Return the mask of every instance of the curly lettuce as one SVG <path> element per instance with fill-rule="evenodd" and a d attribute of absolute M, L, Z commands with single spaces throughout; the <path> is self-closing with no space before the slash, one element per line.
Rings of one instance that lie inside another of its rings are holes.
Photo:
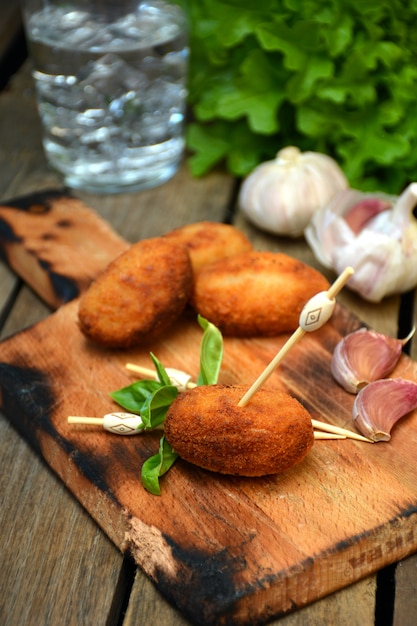
<path fill-rule="evenodd" d="M 189 83 L 189 101 L 192 117 L 187 134 L 188 146 L 192 153 L 188 163 L 193 174 L 200 176 L 221 163 L 232 175 L 245 176 L 260 162 L 273 157 L 280 148 L 293 143 L 303 150 L 320 151 L 333 156 L 342 167 L 352 186 L 364 189 L 377 187 L 390 193 L 397 193 L 414 178 L 417 165 L 417 35 L 413 25 L 417 18 L 417 0 L 406 3 L 396 0 L 265 0 L 189 0 L 186 4 L 190 22 L 191 60 Z"/>

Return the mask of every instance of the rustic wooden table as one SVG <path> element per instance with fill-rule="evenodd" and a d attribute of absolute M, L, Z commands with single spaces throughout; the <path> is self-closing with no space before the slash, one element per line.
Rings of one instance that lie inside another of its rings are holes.
<path fill-rule="evenodd" d="M 177 626 L 189 623 L 155 589 L 147 577 L 120 553 L 63 485 L 3 416 L 0 421 L 2 470 L 0 475 L 2 502 L 0 510 L 2 577 L 0 596 L 0 622 L 9 626 L 72 624 L 79 626 L 158 624 Z M 139 193 L 103 197 L 79 192 L 74 193 L 111 223 L 117 232 L 132 241 L 160 234 L 188 222 L 203 220 L 230 221 L 246 232 L 259 249 L 281 250 L 317 266 L 311 252 L 303 241 L 288 241 L 267 236 L 252 228 L 242 217 L 236 207 L 237 182 L 220 170 L 198 180 L 192 178 L 185 165 L 170 182 L 160 187 Z M 412 626 L 417 623 L 417 554 L 330 596 L 271 623 L 283 626 L 334 626 L 366 626 L 377 625 Z M 42 150 L 39 120 L 37 116 L 30 66 L 27 62 L 11 80 L 0 96 L 0 202 L 22 195 L 51 188 L 62 188 L 62 182 L 47 166 Z M 5 338 L 49 315 L 51 311 L 3 262 L 0 266 L 0 339 Z M 339 299 L 363 320 L 377 330 L 392 335 L 412 322 L 413 294 L 403 299 L 393 297 L 378 305 L 369 305 L 346 289 Z M 411 356 L 417 359 L 417 349 L 414 341 Z"/>

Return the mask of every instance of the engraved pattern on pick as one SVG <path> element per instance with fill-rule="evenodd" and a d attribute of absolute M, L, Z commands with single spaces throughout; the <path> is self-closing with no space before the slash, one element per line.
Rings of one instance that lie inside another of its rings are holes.
<path fill-rule="evenodd" d="M 322 307 L 319 307 L 308 312 L 308 313 L 305 320 L 305 325 L 308 326 L 313 324 L 317 324 L 319 322 L 321 313 L 322 311 Z"/>
<path fill-rule="evenodd" d="M 116 432 L 120 434 L 123 434 L 130 431 L 134 431 L 135 429 L 124 424 L 117 424 L 119 425 L 115 425 L 109 428 L 109 430 Z"/>

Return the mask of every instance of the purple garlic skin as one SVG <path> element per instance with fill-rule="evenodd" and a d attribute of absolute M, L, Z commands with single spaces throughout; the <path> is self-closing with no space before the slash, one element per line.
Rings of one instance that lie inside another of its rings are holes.
<path fill-rule="evenodd" d="M 326 267 L 331 268 L 339 275 L 346 266 L 353 266 L 355 273 L 349 282 L 349 287 L 370 302 L 378 302 L 387 296 L 408 291 L 417 285 L 417 220 L 414 216 L 414 209 L 417 204 L 417 183 L 412 183 L 398 196 L 390 196 L 381 192 L 365 193 L 351 188 L 340 191 L 326 204 L 314 213 L 304 232 L 306 239 L 318 261 Z"/>
<path fill-rule="evenodd" d="M 395 339 L 372 330 L 362 328 L 349 334 L 338 342 L 334 350 L 331 361 L 331 372 L 335 380 L 349 393 L 356 393 L 367 384 L 385 377 L 391 373 L 401 356 L 403 347 L 410 337 L 403 340 Z"/>
<path fill-rule="evenodd" d="M 375 442 L 391 440 L 391 431 L 398 420 L 417 408 L 417 383 L 412 381 L 399 378 L 374 381 L 361 389 L 355 399 L 352 410 L 352 417 L 360 433 Z"/>

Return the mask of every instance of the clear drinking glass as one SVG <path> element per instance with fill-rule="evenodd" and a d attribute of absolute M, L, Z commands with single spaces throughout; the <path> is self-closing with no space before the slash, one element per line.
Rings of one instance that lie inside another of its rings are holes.
<path fill-rule="evenodd" d="M 181 163 L 184 149 L 184 123 L 186 100 L 186 78 L 188 65 L 187 20 L 180 7 L 166 0 L 22 0 L 26 34 L 33 63 L 39 111 L 43 127 L 43 145 L 50 164 L 63 175 L 68 186 L 98 193 L 111 193 L 142 189 L 160 184 L 173 176 Z"/>

